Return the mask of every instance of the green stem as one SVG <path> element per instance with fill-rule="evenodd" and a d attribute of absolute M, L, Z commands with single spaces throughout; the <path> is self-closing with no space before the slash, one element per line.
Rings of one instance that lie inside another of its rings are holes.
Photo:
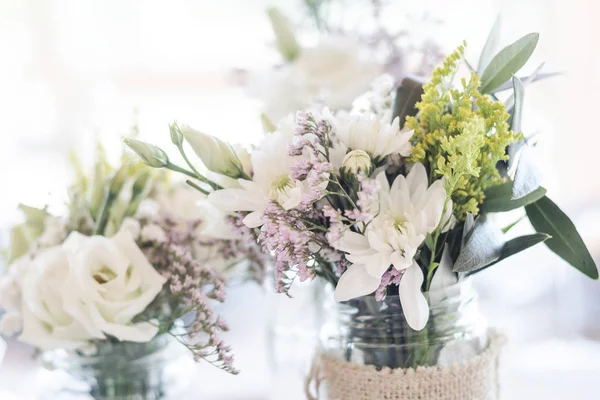
<path fill-rule="evenodd" d="M 186 183 L 190 186 L 197 190 L 206 195 L 209 195 L 209 192 L 203 189 L 192 181 L 190 180 L 186 180 Z"/>
<path fill-rule="evenodd" d="M 100 210 L 100 216 L 96 224 L 94 231 L 94 235 L 103 235 L 105 229 L 108 222 L 108 218 L 110 213 L 112 204 L 115 200 L 118 195 L 109 190 L 105 197 Z"/>

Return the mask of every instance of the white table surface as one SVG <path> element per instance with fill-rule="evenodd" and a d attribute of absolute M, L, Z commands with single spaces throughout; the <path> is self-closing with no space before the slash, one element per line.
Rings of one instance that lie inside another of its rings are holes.
<path fill-rule="evenodd" d="M 600 368 L 600 342 L 581 337 L 563 338 L 549 338 L 541 340 L 509 342 L 502 355 L 501 372 L 502 400 L 568 400 L 572 399 L 585 400 L 598 399 Z M 231 376 L 203 363 L 197 364 L 193 373 L 193 383 L 185 395 L 177 400 L 194 399 L 219 400 L 261 400 L 265 399 L 288 400 L 305 399 L 299 389 L 292 393 L 291 383 L 282 378 L 281 371 L 277 378 L 278 385 L 273 385 L 266 355 L 266 331 L 265 327 L 266 305 L 265 297 L 259 288 L 249 285 L 232 290 L 232 299 L 238 299 L 238 307 L 224 307 L 222 311 L 230 322 L 232 329 L 227 338 L 234 348 L 236 355 L 236 364 L 243 372 L 237 376 Z M 36 394 L 40 371 L 32 357 L 32 349 L 11 340 L 4 361 L 0 366 L 0 400 L 39 400 Z M 299 373 L 294 387 L 301 387 Z M 290 372 L 287 378 L 295 379 Z M 313 350 L 306 347 L 305 352 Z"/>

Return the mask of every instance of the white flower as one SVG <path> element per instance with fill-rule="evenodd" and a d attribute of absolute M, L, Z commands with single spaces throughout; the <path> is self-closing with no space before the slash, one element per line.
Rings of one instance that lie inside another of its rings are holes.
<path fill-rule="evenodd" d="M 184 124 L 181 129 L 183 135 L 201 161 L 208 170 L 233 178 L 237 178 L 242 176 L 243 167 L 237 155 L 231 146 L 227 143 L 215 137 L 195 130 Z"/>
<path fill-rule="evenodd" d="M 367 227 L 364 235 L 350 231 L 345 231 L 339 242 L 331 244 L 336 248 L 347 253 L 346 257 L 353 265 L 341 276 L 335 291 L 336 301 L 343 301 L 369 294 L 376 290 L 384 273 L 391 266 L 404 272 L 400 285 L 400 298 L 409 325 L 415 329 L 422 329 L 428 318 L 428 308 L 420 289 L 423 279 L 423 272 L 414 260 L 414 256 L 428 234 L 434 231 L 440 224 L 444 210 L 444 205 L 447 199 L 442 180 L 438 180 L 428 187 L 428 179 L 425 167 L 421 164 L 414 164 L 407 177 L 398 176 L 390 188 L 384 171 L 377 176 L 379 200 L 379 213 Z M 448 201 L 444 222 L 450 217 L 452 206 Z"/>
<path fill-rule="evenodd" d="M 129 217 L 125 218 L 121 225 L 120 230 L 121 231 L 126 231 L 131 235 L 134 240 L 136 240 L 140 237 L 141 227 L 140 222 L 136 219 L 134 218 Z"/>
<path fill-rule="evenodd" d="M 352 114 L 343 111 L 338 113 L 333 117 L 329 118 L 336 136 L 342 144 L 351 150 L 361 150 L 369 154 L 372 159 L 379 160 L 391 154 L 399 154 L 405 157 L 409 156 L 412 150 L 410 140 L 414 131 L 400 130 L 398 117 L 391 124 L 387 118 L 383 119 L 375 114 L 368 112 L 363 112 Z"/>
<path fill-rule="evenodd" d="M 369 176 L 372 169 L 372 161 L 369 155 L 365 151 L 361 150 L 351 150 L 344 158 L 342 164 L 342 168 L 343 168 L 350 173 L 357 174 L 361 171 L 367 176 Z"/>
<path fill-rule="evenodd" d="M 165 231 L 157 224 L 152 223 L 152 224 L 145 225 L 142 229 L 140 236 L 143 241 L 149 241 L 157 243 L 164 243 L 167 241 L 167 237 Z"/>
<path fill-rule="evenodd" d="M 252 165 L 254 174 L 252 180 L 238 179 L 242 188 L 220 190 L 209 194 L 209 201 L 224 212 L 245 211 L 251 212 L 244 219 L 245 225 L 252 228 L 263 225 L 263 213 L 270 200 L 274 200 L 286 210 L 291 209 L 299 205 L 303 197 L 309 189 L 307 183 L 299 181 L 293 182 L 290 176 L 290 168 L 305 156 L 289 156 L 289 147 L 293 134 L 291 120 L 286 120 L 275 132 L 265 137 L 259 146 L 251 155 Z"/>
<path fill-rule="evenodd" d="M 58 348 L 75 349 L 85 345 L 93 337 L 80 322 L 73 318 L 66 310 L 63 295 L 73 289 L 66 283 L 69 272 L 69 262 L 67 252 L 62 246 L 58 246 L 43 250 L 35 257 L 22 280 L 22 331 L 18 340 L 44 350 Z"/>
<path fill-rule="evenodd" d="M 4 275 L 0 279 L 0 309 L 4 310 L 5 314 L 0 317 L 0 332 L 9 336 L 14 334 L 21 330 L 22 288 L 23 278 L 32 265 L 32 261 L 30 255 L 25 255 L 14 261 L 9 267 Z"/>
<path fill-rule="evenodd" d="M 42 234 L 38 240 L 41 247 L 52 247 L 58 245 L 62 243 L 66 237 L 67 233 L 66 228 L 64 221 L 60 218 L 49 216 L 44 220 L 44 230 Z"/>
<path fill-rule="evenodd" d="M 64 246 L 69 249 L 69 273 L 65 285 L 69 290 L 63 290 L 63 300 L 66 311 L 85 326 L 86 330 L 95 338 L 102 339 L 110 335 L 122 341 L 147 342 L 157 334 L 158 327 L 148 322 L 131 323 L 132 319 L 145 310 L 160 292 L 166 280 L 154 269 L 128 232 L 122 231 L 111 238 L 97 236 L 87 237 L 75 232 L 70 235 Z"/>
<path fill-rule="evenodd" d="M 292 112 L 310 107 L 317 101 L 327 105 L 335 110 L 349 109 L 357 96 L 367 90 L 373 79 L 383 72 L 383 66 L 372 61 L 373 57 L 365 46 L 348 38 L 334 37 L 326 40 L 315 47 L 303 48 L 299 55 L 290 63 L 275 71 L 271 71 L 263 78 L 259 78 L 259 82 L 255 82 L 259 96 L 263 98 L 266 116 L 276 121 Z"/>

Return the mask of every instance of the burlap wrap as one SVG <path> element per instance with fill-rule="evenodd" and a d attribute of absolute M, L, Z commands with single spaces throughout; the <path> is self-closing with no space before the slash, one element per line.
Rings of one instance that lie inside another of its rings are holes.
<path fill-rule="evenodd" d="M 504 336 L 490 331 L 489 345 L 482 353 L 463 363 L 445 367 L 420 367 L 416 369 L 385 369 L 378 371 L 372 366 L 360 365 L 337 360 L 322 354 L 316 358 L 310 377 L 307 379 L 306 392 L 308 398 L 314 400 L 319 399 L 318 395 L 311 394 L 311 389 L 318 393 L 322 383 L 325 387 L 327 400 L 496 400 L 498 395 L 498 365 L 500 349 L 505 342 Z"/>

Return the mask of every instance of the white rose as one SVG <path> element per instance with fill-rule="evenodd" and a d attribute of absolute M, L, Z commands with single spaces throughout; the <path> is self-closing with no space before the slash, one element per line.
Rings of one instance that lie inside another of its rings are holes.
<path fill-rule="evenodd" d="M 62 295 L 69 290 L 66 280 L 69 273 L 68 256 L 65 248 L 57 246 L 41 251 L 32 262 L 22 279 L 22 331 L 18 340 L 43 350 L 58 348 L 75 349 L 84 346 L 92 337 L 81 324 L 66 312 Z M 8 314 L 9 321 L 3 321 L 3 325 L 7 324 L 16 329 L 18 323 L 13 314 Z"/>
<path fill-rule="evenodd" d="M 14 261 L 0 278 L 0 309 L 5 312 L 0 318 L 0 333 L 8 335 L 12 335 L 20 331 L 22 327 L 21 309 L 22 305 L 22 291 L 21 287 L 24 276 L 32 264 L 31 258 L 28 254 Z"/>
<path fill-rule="evenodd" d="M 265 80 L 256 84 L 259 96 L 263 98 L 266 115 L 275 122 L 291 112 L 306 108 L 317 102 L 325 103 L 334 110 L 349 109 L 357 96 L 368 90 L 373 79 L 382 73 L 384 69 L 383 65 L 372 62 L 373 58 L 362 44 L 346 38 L 329 38 L 315 47 L 304 48 L 293 62 L 274 72 L 269 72 L 268 77 L 258 80 Z"/>
<path fill-rule="evenodd" d="M 145 342 L 150 340 L 157 334 L 158 328 L 149 322 L 131 323 L 132 319 L 145 310 L 161 291 L 166 279 L 157 272 L 127 231 L 121 231 L 111 238 L 96 236 L 88 237 L 73 232 L 64 244 L 70 250 L 69 259 L 70 272 L 65 286 L 70 289 L 62 292 L 66 310 L 82 324 L 96 338 L 102 339 L 108 334 L 122 341 Z"/>

